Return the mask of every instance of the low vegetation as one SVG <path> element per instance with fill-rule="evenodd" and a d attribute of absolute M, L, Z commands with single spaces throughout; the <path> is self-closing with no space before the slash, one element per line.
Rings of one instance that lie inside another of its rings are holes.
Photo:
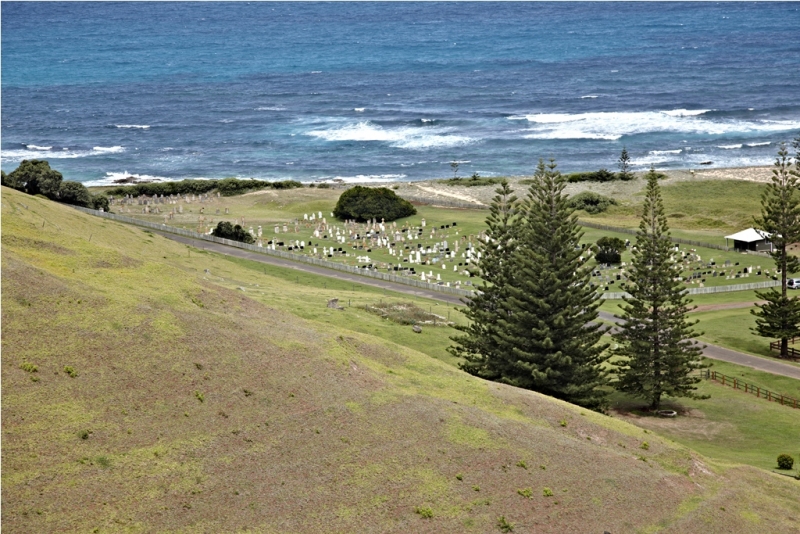
<path fill-rule="evenodd" d="M 51 200 L 67 204 L 96 209 L 103 209 L 108 211 L 109 205 L 108 197 L 101 195 L 92 195 L 82 183 L 71 181 L 64 181 L 61 173 L 51 168 L 46 160 L 23 160 L 15 170 L 8 174 L 2 171 L 2 185 L 33 195 L 41 195 Z"/>
<path fill-rule="evenodd" d="M 268 189 L 280 190 L 298 188 L 302 188 L 302 183 L 293 180 L 277 181 L 272 181 L 249 179 L 226 178 L 219 180 L 183 180 L 179 181 L 144 183 L 113 187 L 105 191 L 108 195 L 119 196 L 132 195 L 130 196 L 183 195 L 200 194 L 214 192 L 218 192 L 223 196 L 231 196 L 259 190 Z"/>
<path fill-rule="evenodd" d="M 249 244 L 255 243 L 255 238 L 239 224 L 233 224 L 227 221 L 220 221 L 216 227 L 212 230 L 212 235 L 216 237 L 237 241 Z"/>
<path fill-rule="evenodd" d="M 447 326 L 453 324 L 444 317 L 433 313 L 429 310 L 425 310 L 412 302 L 382 302 L 365 305 L 366 310 L 398 324 L 407 325 L 416 325 Z"/>
<path fill-rule="evenodd" d="M 610 206 L 618 204 L 615 199 L 589 191 L 585 191 L 573 196 L 569 198 L 569 203 L 572 208 L 576 210 L 582 210 L 589 214 L 598 214 L 606 211 Z"/>
<path fill-rule="evenodd" d="M 334 216 L 342 220 L 354 220 L 358 222 L 363 222 L 371 220 L 390 222 L 405 217 L 416 214 L 416 210 L 412 204 L 399 196 L 389 188 L 373 188 L 361 186 L 355 186 L 341 194 L 333 211 Z"/>

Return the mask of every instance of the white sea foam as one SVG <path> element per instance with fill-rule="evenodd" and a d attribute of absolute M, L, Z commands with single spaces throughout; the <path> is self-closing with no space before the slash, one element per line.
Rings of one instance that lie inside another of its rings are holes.
<path fill-rule="evenodd" d="M 449 129 L 415 128 L 411 127 L 385 128 L 367 121 L 325 129 L 306 131 L 306 135 L 329 141 L 372 141 L 389 143 L 394 147 L 414 150 L 438 147 L 449 147 L 458 146 L 470 143 L 473 139 L 465 136 L 448 134 Z"/>
<path fill-rule="evenodd" d="M 742 144 L 733 144 L 731 145 L 718 145 L 717 148 L 728 150 L 738 149 L 742 148 Z"/>
<path fill-rule="evenodd" d="M 585 95 L 580 97 L 582 99 L 594 99 L 598 98 L 599 95 Z"/>
<path fill-rule="evenodd" d="M 106 172 L 106 176 L 100 179 L 83 182 L 86 187 L 99 186 L 127 185 L 118 183 L 117 180 L 128 178 L 133 178 L 138 181 L 155 182 L 163 182 L 178 181 L 186 179 L 205 180 L 209 178 L 201 177 L 188 177 L 174 178 L 134 173 L 124 172 Z"/>
<path fill-rule="evenodd" d="M 365 110 L 366 109 L 362 107 L 360 108 L 354 108 L 354 111 L 357 112 L 364 112 Z"/>
<path fill-rule="evenodd" d="M 705 109 L 701 110 L 697 110 L 677 109 L 678 110 L 662 111 L 661 113 L 674 117 L 685 117 L 702 115 L 712 110 Z"/>
<path fill-rule="evenodd" d="M 275 106 L 261 106 L 263 107 L 258 107 L 254 109 L 257 111 L 282 111 L 287 109 L 285 107 Z"/>
<path fill-rule="evenodd" d="M 91 150 L 98 153 L 117 153 L 124 152 L 124 147 L 120 146 L 104 147 L 100 146 L 96 146 Z"/>
<path fill-rule="evenodd" d="M 40 147 L 32 148 L 36 145 L 26 145 L 28 149 L 4 150 L 0 151 L 0 161 L 7 162 L 18 162 L 27 159 L 46 159 L 50 160 L 65 159 L 71 159 L 95 156 L 108 153 L 123 152 L 124 148 L 120 146 L 114 147 L 95 147 L 91 150 L 71 150 L 65 147 L 60 150 L 55 151 L 49 150 L 53 147 Z"/>
<path fill-rule="evenodd" d="M 752 147 L 767 146 L 771 144 L 771 142 L 758 142 L 754 143 L 747 143 L 748 148 L 749 147 Z"/>
<path fill-rule="evenodd" d="M 422 117 L 421 122 L 426 123 L 431 123 L 435 121 L 435 119 L 429 119 L 423 118 Z"/>
<path fill-rule="evenodd" d="M 234 122 L 234 120 L 232 119 L 220 119 L 218 122 L 226 124 Z"/>
<path fill-rule="evenodd" d="M 52 149 L 52 146 L 38 146 L 33 144 L 29 144 L 25 146 L 30 150 L 48 151 Z"/>
<path fill-rule="evenodd" d="M 682 153 L 682 149 L 677 149 L 673 150 L 655 150 L 649 151 L 649 155 L 654 155 L 658 156 L 659 155 L 678 154 Z"/>
<path fill-rule="evenodd" d="M 357 183 L 372 183 L 391 182 L 401 180 L 408 175 L 403 174 L 383 174 L 379 175 L 366 175 L 344 176 L 327 177 L 314 180 L 315 183 L 329 183 L 334 182 Z"/>
<path fill-rule="evenodd" d="M 115 126 L 116 128 L 125 129 L 149 129 L 150 125 L 125 124 L 124 124 L 116 124 Z"/>
<path fill-rule="evenodd" d="M 633 112 L 599 112 L 572 114 L 558 113 L 519 115 L 508 116 L 508 120 L 526 120 L 533 126 L 526 130 L 525 138 L 534 139 L 582 139 L 615 140 L 625 135 L 667 132 L 708 135 L 718 135 L 760 132 L 776 132 L 800 128 L 800 121 L 779 121 L 724 119 L 704 117 L 705 110 L 672 110 L 668 111 Z"/>

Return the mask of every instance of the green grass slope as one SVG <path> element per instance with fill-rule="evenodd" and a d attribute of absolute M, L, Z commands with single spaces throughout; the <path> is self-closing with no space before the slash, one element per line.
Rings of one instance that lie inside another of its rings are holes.
<path fill-rule="evenodd" d="M 230 281 L 251 279 L 253 271 L 133 228 L 86 216 L 67 207 L 2 189 L 2 526 L 9 532 L 500 532 L 501 516 L 519 532 L 796 532 L 800 524 L 799 483 L 752 467 L 719 465 L 652 432 L 533 393 L 479 380 L 415 350 L 369 334 L 370 326 L 341 324 L 349 310 L 311 313 L 308 302 L 321 292 L 265 272 L 258 280 L 265 291 L 231 289 Z"/>

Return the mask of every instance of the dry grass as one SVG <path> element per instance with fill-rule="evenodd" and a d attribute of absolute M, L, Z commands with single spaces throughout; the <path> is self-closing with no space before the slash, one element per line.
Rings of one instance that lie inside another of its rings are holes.
<path fill-rule="evenodd" d="M 138 230 L 84 216 L 70 209 L 3 189 L 2 311 L 3 527 L 8 532 L 394 532 L 492 532 L 501 516 L 515 525 L 514 532 L 656 532 L 794 532 L 798 523 L 797 483 L 751 468 L 715 466 L 692 451 L 630 425 L 534 393 L 480 381 L 416 351 L 319 320 L 305 320 L 206 279 L 202 271 L 213 259 L 208 255 L 187 256 L 186 248 Z M 286 285 L 276 289 L 285 307 L 306 305 Z M 228 263 L 230 279 L 248 279 L 252 273 Z M 39 381 L 34 383 L 22 363 L 37 365 Z M 531 499 L 519 496 L 517 488 L 534 488 Z M 539 496 L 542 487 L 552 488 L 554 497 Z M 259 279 L 264 286 L 276 282 L 266 274 Z M 422 517 L 416 509 L 431 510 L 431 518 Z M 73 378 L 63 371 L 66 365 L 77 371 Z"/>
<path fill-rule="evenodd" d="M 448 326 L 453 324 L 444 317 L 425 310 L 413 302 L 382 302 L 365 305 L 366 310 L 379 316 L 398 324 L 409 325 Z"/>

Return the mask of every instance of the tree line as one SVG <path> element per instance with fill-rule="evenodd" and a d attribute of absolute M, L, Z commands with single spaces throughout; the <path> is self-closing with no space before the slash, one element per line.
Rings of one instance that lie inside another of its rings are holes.
<path fill-rule="evenodd" d="M 107 197 L 103 195 L 92 195 L 83 184 L 73 181 L 64 181 L 61 173 L 51 168 L 46 160 L 23 160 L 17 168 L 8 174 L 0 172 L 2 185 L 33 195 L 42 195 L 54 201 L 96 209 L 109 210 L 109 202 Z"/>
<path fill-rule="evenodd" d="M 548 165 L 541 160 L 525 197 L 520 200 L 505 180 L 500 184 L 490 207 L 486 234 L 479 246 L 481 254 L 476 268 L 484 283 L 462 311 L 470 321 L 459 327 L 448 350 L 462 360 L 461 368 L 473 375 L 536 391 L 595 410 L 607 408 L 607 394 L 612 387 L 647 401 L 655 411 L 666 397 L 707 398 L 697 393 L 698 371 L 709 366 L 702 361 L 702 347 L 692 339 L 700 334 L 686 317 L 692 306 L 680 278 L 681 268 L 675 255 L 658 181 L 661 176 L 652 169 L 647 173 L 644 203 L 624 289 L 628 294 L 617 317 L 621 321 L 614 331 L 598 322 L 598 308 L 603 301 L 591 283 L 591 268 L 582 257 L 580 243 L 583 234 L 575 214 L 575 206 L 564 192 L 567 181 L 552 159 Z M 788 245 L 800 241 L 799 153 L 792 168 L 785 146 L 781 146 L 771 182 L 762 195 L 762 214 L 753 222 L 771 237 L 774 247 L 772 256 L 782 273 L 782 288 L 757 294 L 768 303 L 758 306 L 755 334 L 783 340 L 782 348 L 790 338 L 800 335 L 800 300 L 786 296 L 786 273 L 798 271 L 798 259 L 788 253 Z M 601 338 L 609 332 L 615 344 L 613 350 Z M 609 249 L 619 248 L 617 243 L 607 243 Z M 793 143 L 800 153 L 800 138 Z"/>

